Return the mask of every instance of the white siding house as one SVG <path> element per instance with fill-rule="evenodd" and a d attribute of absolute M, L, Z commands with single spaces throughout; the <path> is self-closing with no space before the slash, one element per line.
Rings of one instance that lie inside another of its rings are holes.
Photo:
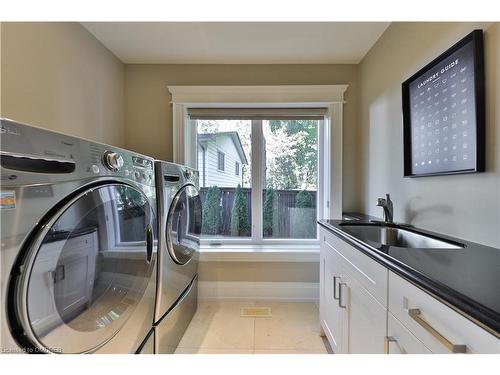
<path fill-rule="evenodd" d="M 214 133 L 198 134 L 198 168 L 200 175 L 200 187 L 207 187 L 216 186 L 221 187 L 235 187 L 239 184 L 243 185 L 243 165 L 247 165 L 247 160 L 239 137 L 237 132 L 221 132 L 219 133 Z"/>

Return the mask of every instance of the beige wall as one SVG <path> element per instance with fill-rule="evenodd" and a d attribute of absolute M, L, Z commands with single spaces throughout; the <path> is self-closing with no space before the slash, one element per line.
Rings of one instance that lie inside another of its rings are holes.
<path fill-rule="evenodd" d="M 125 146 L 124 119 L 124 65 L 108 50 L 78 23 L 2 23 L 1 38 L 1 116 L 65 133 L 119 146 Z"/>
<path fill-rule="evenodd" d="M 393 23 L 361 62 L 359 69 L 361 91 L 360 100 L 361 140 L 359 147 L 362 153 L 359 185 L 363 187 L 361 202 L 365 213 L 381 216 L 380 208 L 375 206 L 376 198 L 387 192 L 393 197 L 396 221 L 408 222 L 418 226 L 494 246 L 500 247 L 500 121 L 499 117 L 500 103 L 499 91 L 500 87 L 500 24 L 438 23 Z M 419 69 L 475 28 L 483 28 L 485 32 L 487 166 L 487 173 L 408 179 L 403 178 L 403 161 L 401 83 Z"/>
<path fill-rule="evenodd" d="M 354 172 L 358 167 L 357 151 L 354 145 L 358 136 L 356 126 L 358 101 L 357 72 L 357 65 L 148 65 L 132 64 L 126 66 L 126 136 L 127 148 L 165 160 L 172 160 L 172 110 L 167 85 L 270 85 L 349 84 L 344 115 L 344 168 L 346 172 L 344 179 L 344 208 L 350 210 L 358 209 L 360 189 L 356 179 L 359 175 Z"/>

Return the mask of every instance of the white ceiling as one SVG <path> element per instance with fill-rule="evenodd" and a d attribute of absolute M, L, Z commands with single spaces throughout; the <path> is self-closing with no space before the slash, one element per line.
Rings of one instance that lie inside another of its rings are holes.
<path fill-rule="evenodd" d="M 266 23 L 180 22 L 84 22 L 83 26 L 125 63 L 204 64 L 258 64 L 289 63 L 306 64 L 329 63 L 358 63 L 365 55 L 390 24 L 386 22 L 270 22 Z"/>

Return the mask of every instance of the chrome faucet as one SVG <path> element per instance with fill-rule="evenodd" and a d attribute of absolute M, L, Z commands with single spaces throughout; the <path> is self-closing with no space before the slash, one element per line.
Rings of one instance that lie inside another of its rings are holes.
<path fill-rule="evenodd" d="M 389 223 L 393 223 L 393 204 L 390 198 L 390 194 L 386 194 L 386 198 L 377 198 L 377 206 L 379 206 L 383 208 L 384 212 L 384 222 Z"/>

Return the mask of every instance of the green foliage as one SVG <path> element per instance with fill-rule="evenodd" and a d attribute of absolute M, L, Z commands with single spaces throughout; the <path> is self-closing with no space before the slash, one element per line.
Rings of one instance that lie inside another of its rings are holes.
<path fill-rule="evenodd" d="M 273 188 L 268 188 L 266 191 L 265 196 L 263 212 L 263 231 L 265 237 L 269 237 L 273 236 L 273 229 L 277 226 L 276 224 L 278 221 L 278 214 L 277 205 L 278 199 L 277 194 Z M 277 235 L 277 233 L 274 234 Z"/>
<path fill-rule="evenodd" d="M 271 132 L 278 134 L 282 129 L 286 136 L 293 144 L 290 150 L 276 157 L 275 167 L 268 171 L 268 181 L 272 181 L 272 186 L 276 189 L 280 189 L 287 190 L 304 188 L 309 189 L 316 189 L 317 163 L 318 120 L 271 120 L 269 124 Z"/>
<path fill-rule="evenodd" d="M 271 181 L 275 183 L 273 185 L 280 189 L 287 190 L 297 189 L 299 186 L 299 182 L 295 173 L 296 169 L 296 165 L 294 164 L 293 157 L 285 155 L 283 155 L 276 158 L 276 162 L 275 165 L 276 169 L 275 174 L 275 178 L 271 178 Z"/>
<path fill-rule="evenodd" d="M 313 198 L 311 194 L 307 191 L 303 190 L 297 194 L 295 207 L 300 208 L 310 208 L 314 207 L 313 202 Z"/>
<path fill-rule="evenodd" d="M 250 236 L 250 226 L 247 215 L 247 202 L 241 186 L 239 183 L 235 192 L 233 204 L 231 211 L 231 219 L 230 232 L 232 236 Z"/>
<path fill-rule="evenodd" d="M 220 199 L 221 191 L 217 186 L 213 186 L 208 189 L 206 199 L 203 209 L 202 234 L 209 234 L 213 235 L 218 234 L 222 221 L 222 208 L 220 204 Z"/>

